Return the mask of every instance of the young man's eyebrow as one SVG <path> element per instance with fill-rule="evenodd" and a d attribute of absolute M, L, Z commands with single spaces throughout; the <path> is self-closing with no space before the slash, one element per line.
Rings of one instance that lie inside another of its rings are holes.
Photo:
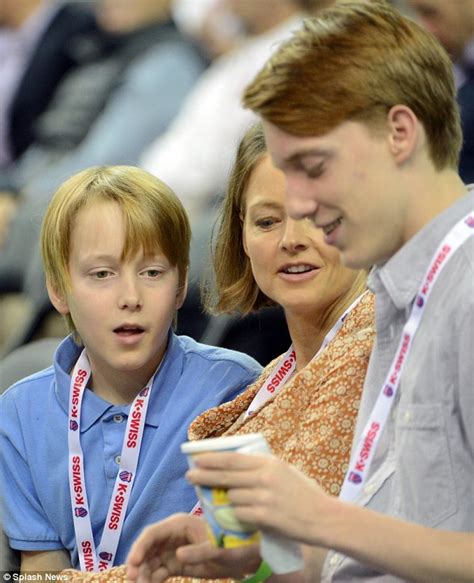
<path fill-rule="evenodd" d="M 283 159 L 283 163 L 293 165 L 301 164 L 304 158 L 314 156 L 324 157 L 329 155 L 331 153 L 327 149 L 317 148 L 313 148 L 306 150 L 298 151 Z"/>

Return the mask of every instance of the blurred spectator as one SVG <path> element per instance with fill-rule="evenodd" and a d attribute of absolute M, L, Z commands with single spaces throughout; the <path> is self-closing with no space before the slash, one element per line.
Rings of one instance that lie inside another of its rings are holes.
<path fill-rule="evenodd" d="M 24 152 L 33 140 L 33 128 L 35 121 L 47 106 L 57 85 L 63 77 L 76 63 L 71 54 L 71 49 L 77 37 L 97 28 L 92 14 L 83 4 L 75 3 L 64 4 L 54 0 L 2 0 L 0 6 L 0 85 L 0 168 L 4 168 Z"/>
<path fill-rule="evenodd" d="M 159 134 L 164 131 L 178 110 L 182 101 L 204 68 L 205 63 L 198 48 L 178 31 L 170 16 L 170 0 L 99 0 L 97 7 L 97 19 L 101 29 L 97 35 L 84 37 L 77 47 L 75 56 L 81 65 L 63 79 L 47 109 L 37 121 L 35 141 L 19 160 L 13 175 L 16 189 L 20 191 L 20 203 L 0 257 L 0 293 L 20 291 L 36 244 L 42 213 L 55 189 L 67 177 L 85 167 L 103 164 L 132 164 L 137 163 L 139 152 Z"/>
<path fill-rule="evenodd" d="M 407 0 L 408 5 L 426 28 L 435 35 L 450 55 L 454 64 L 454 70 L 458 93 L 458 102 L 460 107 L 464 138 L 463 148 L 461 153 L 459 173 L 465 183 L 474 183 L 474 0 Z"/>
<path fill-rule="evenodd" d="M 22 343 L 34 333 L 50 309 L 37 245 L 39 228 L 45 208 L 51 196 L 63 179 L 84 167 L 112 163 L 135 164 L 142 149 L 167 127 L 188 92 L 207 64 L 195 44 L 178 31 L 170 16 L 170 0 L 98 0 L 97 18 L 101 28 L 95 35 L 89 34 L 76 43 L 74 55 L 80 65 L 63 79 L 48 108 L 38 120 L 36 127 L 36 141 L 18 161 L 13 176 L 17 193 L 15 197 L 0 194 L 0 247 L 4 243 L 0 253 L 0 300 L 5 294 L 23 292 L 22 308 L 26 324 L 5 329 L 5 318 L 0 317 L 0 335 L 7 344 L 6 350 Z"/>
<path fill-rule="evenodd" d="M 229 7 L 226 0 L 208 0 L 204 2 L 197 2 L 193 0 L 175 0 L 173 4 L 173 14 L 179 27 L 202 44 L 210 57 L 215 58 L 230 50 L 247 35 L 242 20 Z"/>
<path fill-rule="evenodd" d="M 266 60 L 276 45 L 300 25 L 307 3 L 302 0 L 258 0 L 227 0 L 227 5 L 243 22 L 250 36 L 232 50 L 213 62 L 190 94 L 178 116 L 165 134 L 157 139 L 143 154 L 141 162 L 146 169 L 162 178 L 177 192 L 190 214 L 193 226 L 197 224 L 202 216 L 206 216 L 216 197 L 222 193 L 233 154 L 243 133 L 255 119 L 254 115 L 240 106 L 241 92 Z"/>

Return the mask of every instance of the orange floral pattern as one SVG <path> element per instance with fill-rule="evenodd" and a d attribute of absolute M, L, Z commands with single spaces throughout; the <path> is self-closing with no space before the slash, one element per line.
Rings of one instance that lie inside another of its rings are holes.
<path fill-rule="evenodd" d="M 188 434 L 190 440 L 229 435 L 263 432 L 274 454 L 296 467 L 319 483 L 328 493 L 338 496 L 347 469 L 362 389 L 375 334 L 374 307 L 374 295 L 367 293 L 349 315 L 340 330 L 322 353 L 302 370 L 289 379 L 281 391 L 269 400 L 251 417 L 244 420 L 239 418 L 248 408 L 254 397 L 269 375 L 277 360 L 269 364 L 256 382 L 234 400 L 204 412 L 191 423 Z"/>

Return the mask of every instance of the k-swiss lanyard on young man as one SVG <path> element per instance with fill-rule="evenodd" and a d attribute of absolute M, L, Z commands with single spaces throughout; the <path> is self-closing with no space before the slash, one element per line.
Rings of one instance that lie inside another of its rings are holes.
<path fill-rule="evenodd" d="M 255 396 L 244 415 L 244 420 L 251 416 L 267 402 L 270 398 L 279 393 L 296 368 L 296 355 L 292 345 L 288 350 L 278 361 L 272 370 L 267 379 Z M 326 335 L 317 353 L 312 360 L 316 360 L 329 343 L 336 335 L 339 331 L 348 315 L 368 292 L 365 293 L 356 298 L 356 299 L 345 311 Z"/>
<path fill-rule="evenodd" d="M 432 290 L 440 274 L 457 249 L 474 233 L 474 213 L 469 213 L 451 229 L 440 244 L 433 257 L 426 272 L 415 300 L 409 317 L 403 329 L 400 342 L 389 370 L 368 420 L 353 452 L 339 497 L 341 500 L 354 501 L 361 491 L 367 478 L 369 470 L 379 438 L 383 431 L 398 390 L 404 366 L 408 358 L 414 337 L 419 326 Z"/>
<path fill-rule="evenodd" d="M 71 502 L 75 534 L 81 571 L 103 571 L 113 566 L 115 555 L 123 527 L 123 523 L 135 477 L 151 389 L 156 372 L 134 400 L 131 406 L 125 432 L 125 437 L 122 447 L 119 467 L 99 547 L 96 553 L 85 483 L 84 464 L 82 448 L 80 442 L 81 411 L 82 399 L 92 371 L 84 349 L 73 370 L 70 387 L 68 419 L 68 445 L 69 449 L 68 470 Z"/>

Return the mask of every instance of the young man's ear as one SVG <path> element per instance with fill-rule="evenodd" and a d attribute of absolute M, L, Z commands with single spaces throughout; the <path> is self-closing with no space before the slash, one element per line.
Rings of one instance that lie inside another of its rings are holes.
<path fill-rule="evenodd" d="M 388 114 L 389 136 L 389 142 L 390 150 L 396 162 L 402 164 L 411 158 L 416 150 L 422 136 L 421 125 L 416 116 L 411 109 L 403 105 L 397 105 L 392 107 Z"/>
<path fill-rule="evenodd" d="M 188 271 L 186 274 L 185 280 L 182 285 L 178 288 L 176 296 L 176 310 L 179 310 L 182 306 L 186 298 L 188 287 Z"/>
<path fill-rule="evenodd" d="M 51 302 L 57 311 L 63 316 L 69 313 L 69 308 L 67 300 L 63 293 L 58 290 L 48 279 L 46 283 L 49 298 Z"/>

